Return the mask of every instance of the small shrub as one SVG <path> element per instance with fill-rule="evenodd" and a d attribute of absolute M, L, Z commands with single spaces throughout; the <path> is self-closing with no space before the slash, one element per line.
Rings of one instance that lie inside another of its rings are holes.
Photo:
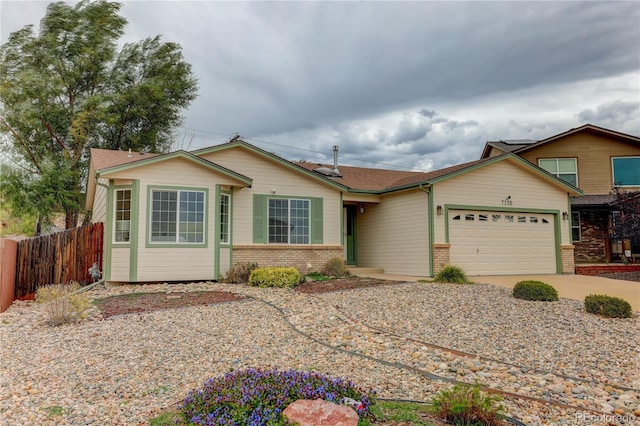
<path fill-rule="evenodd" d="M 630 318 L 632 310 L 630 304 L 626 301 L 620 298 L 606 295 L 587 295 L 584 300 L 585 310 L 590 313 L 599 315 L 610 318 Z"/>
<path fill-rule="evenodd" d="M 36 302 L 43 305 L 49 321 L 53 325 L 60 325 L 66 323 L 77 321 L 84 318 L 84 314 L 90 306 L 90 302 L 86 294 L 76 292 L 80 287 L 78 283 L 73 283 L 69 284 L 61 284 L 44 286 L 39 288 L 36 293 Z"/>
<path fill-rule="evenodd" d="M 466 284 L 470 283 L 469 279 L 461 268 L 457 266 L 451 265 L 447 265 L 442 268 L 442 270 L 434 277 L 434 281 L 440 283 L 447 283 Z"/>
<path fill-rule="evenodd" d="M 533 301 L 558 301 L 558 294 L 554 287 L 541 281 L 529 280 L 525 281 L 521 281 L 516 284 L 513 289 L 513 295 L 515 298 Z"/>
<path fill-rule="evenodd" d="M 332 402 L 352 405 L 361 419 L 368 417 L 374 401 L 371 396 L 356 386 L 353 382 L 337 378 L 332 378 L 315 373 L 290 370 L 288 371 L 249 369 L 229 373 L 205 382 L 202 389 L 190 391 L 180 407 L 184 420 L 190 424 L 249 425 L 286 425 L 287 421 L 281 413 L 289 404 L 300 399 L 321 399 Z"/>
<path fill-rule="evenodd" d="M 477 425 L 488 426 L 500 426 L 505 425 L 503 413 L 504 409 L 500 404 L 496 405 L 501 399 L 500 397 L 488 395 L 481 391 L 479 385 L 472 386 L 464 385 L 457 385 L 450 389 L 441 391 L 432 398 L 431 405 L 431 411 L 436 415 L 445 420 L 449 423 L 461 426 L 473 426 Z"/>
<path fill-rule="evenodd" d="M 348 268 L 344 259 L 339 257 L 335 257 L 328 260 L 324 265 L 320 272 L 325 276 L 336 277 L 342 277 L 350 275 Z"/>
<path fill-rule="evenodd" d="M 227 277 L 223 280 L 227 283 L 247 283 L 252 272 L 258 267 L 258 263 L 252 263 L 248 262 L 246 263 L 236 263 L 227 273 Z"/>
<path fill-rule="evenodd" d="M 264 267 L 255 269 L 251 274 L 248 282 L 250 286 L 289 288 L 293 287 L 301 282 L 301 276 L 298 270 L 292 267 Z"/>

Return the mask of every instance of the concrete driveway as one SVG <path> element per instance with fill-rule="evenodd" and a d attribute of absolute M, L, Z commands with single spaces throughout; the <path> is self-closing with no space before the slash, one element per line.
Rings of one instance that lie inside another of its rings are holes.
<path fill-rule="evenodd" d="M 551 285 L 557 290 L 560 297 L 583 301 L 586 296 L 592 294 L 602 294 L 619 297 L 630 303 L 633 311 L 640 311 L 640 282 L 620 280 L 593 276 L 577 275 L 513 275 L 511 276 L 475 276 L 470 278 L 475 282 L 488 283 L 513 288 L 516 283 L 523 280 L 536 280 L 544 282 Z"/>

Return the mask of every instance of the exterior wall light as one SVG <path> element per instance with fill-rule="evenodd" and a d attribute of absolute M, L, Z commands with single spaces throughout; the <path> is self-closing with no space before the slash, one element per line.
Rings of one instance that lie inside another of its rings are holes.
<path fill-rule="evenodd" d="M 568 211 L 567 213 L 566 211 L 562 213 L 562 216 L 563 220 L 566 220 L 564 221 L 568 220 Z"/>
<path fill-rule="evenodd" d="M 442 215 L 443 213 L 443 209 L 441 205 L 439 205 L 436 207 L 436 211 L 437 215 Z"/>
<path fill-rule="evenodd" d="M 360 203 L 359 206 L 359 210 L 361 214 L 364 214 L 365 212 L 365 207 L 364 203 Z"/>

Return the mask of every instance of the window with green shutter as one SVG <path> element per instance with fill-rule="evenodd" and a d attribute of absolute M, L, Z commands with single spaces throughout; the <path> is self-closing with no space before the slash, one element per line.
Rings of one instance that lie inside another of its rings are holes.
<path fill-rule="evenodd" d="M 253 243 L 286 244 L 323 244 L 323 222 L 322 218 L 323 212 L 323 200 L 319 198 L 300 198 L 274 197 L 256 194 L 254 198 L 253 215 Z"/>

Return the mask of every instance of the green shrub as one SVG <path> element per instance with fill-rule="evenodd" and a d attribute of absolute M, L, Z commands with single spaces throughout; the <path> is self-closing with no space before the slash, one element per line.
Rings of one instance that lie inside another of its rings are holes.
<path fill-rule="evenodd" d="M 434 414 L 452 424 L 462 426 L 474 426 L 478 425 L 489 426 L 505 425 L 503 413 L 504 409 L 501 405 L 496 405 L 501 399 L 500 397 L 488 395 L 481 391 L 479 385 L 472 386 L 464 385 L 457 385 L 450 389 L 441 391 L 432 398 L 431 404 L 431 410 Z"/>
<path fill-rule="evenodd" d="M 224 282 L 229 283 L 247 283 L 252 272 L 258 267 L 258 263 L 252 263 L 248 262 L 246 263 L 238 263 L 233 266 L 228 272 Z"/>
<path fill-rule="evenodd" d="M 442 270 L 434 277 L 434 281 L 440 283 L 447 283 L 466 284 L 471 283 L 465 273 L 460 267 L 452 265 L 447 265 L 442 268 Z"/>
<path fill-rule="evenodd" d="M 339 257 L 335 257 L 328 260 L 322 268 L 321 273 L 326 276 L 335 277 L 342 277 L 350 275 L 348 268 L 344 259 Z"/>
<path fill-rule="evenodd" d="M 90 303 L 86 294 L 82 293 L 77 293 L 80 287 L 78 283 L 73 283 L 69 284 L 61 284 L 44 286 L 37 289 L 35 300 L 37 303 L 42 304 L 48 317 L 49 322 L 53 325 L 60 325 L 66 323 L 78 321 L 84 317 L 86 312 L 90 307 Z"/>
<path fill-rule="evenodd" d="M 558 294 L 554 287 L 541 281 L 529 280 L 525 281 L 521 281 L 516 284 L 513 289 L 513 295 L 515 298 L 533 301 L 558 301 Z"/>
<path fill-rule="evenodd" d="M 627 318 L 631 317 L 631 312 L 632 312 L 630 304 L 626 301 L 620 298 L 606 295 L 587 295 L 584 301 L 586 311 L 590 313 L 599 315 L 610 318 Z"/>
<path fill-rule="evenodd" d="M 255 269 L 251 274 L 248 282 L 250 286 L 267 287 L 278 287 L 282 288 L 293 287 L 302 281 L 300 273 L 296 268 L 290 267 L 264 267 Z"/>

